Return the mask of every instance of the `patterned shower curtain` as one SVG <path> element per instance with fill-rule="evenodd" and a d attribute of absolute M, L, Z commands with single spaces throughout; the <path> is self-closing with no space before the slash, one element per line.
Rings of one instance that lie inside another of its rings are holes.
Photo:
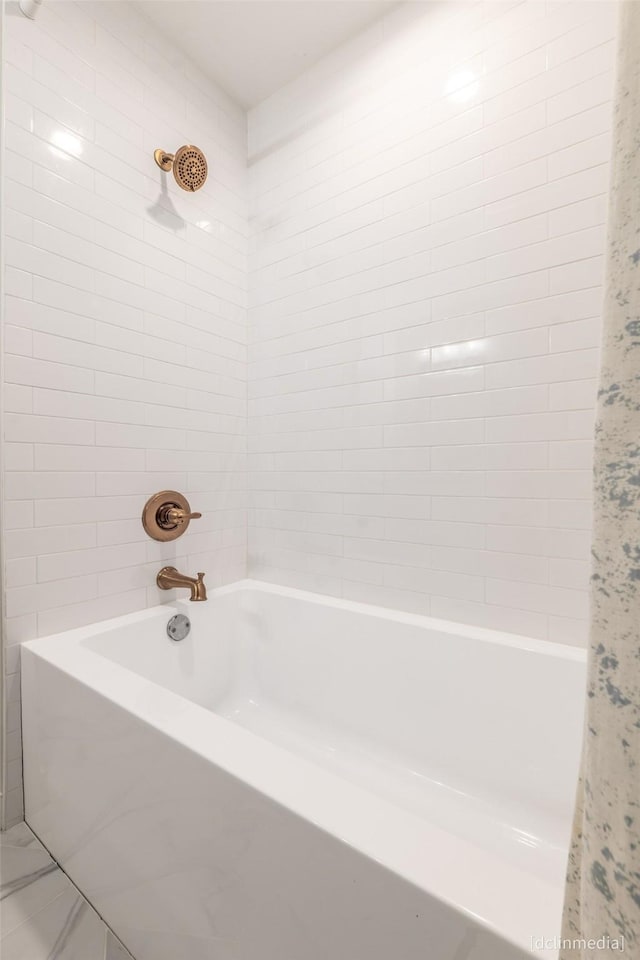
<path fill-rule="evenodd" d="M 582 766 L 569 859 L 560 960 L 612 960 L 617 957 L 640 958 L 640 0 L 621 2 L 617 88 L 616 92 L 603 347 L 595 444 L 593 564 L 588 688 Z"/>

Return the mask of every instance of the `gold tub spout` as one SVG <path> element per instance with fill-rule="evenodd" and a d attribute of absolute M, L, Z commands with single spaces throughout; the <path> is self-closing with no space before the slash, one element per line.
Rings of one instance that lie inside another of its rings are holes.
<path fill-rule="evenodd" d="M 190 601 L 207 601 L 207 595 L 206 587 L 204 583 L 204 572 L 199 572 L 195 578 L 182 574 L 173 566 L 164 566 L 158 574 L 156 580 L 157 585 L 160 589 L 167 590 L 175 588 L 188 588 L 191 594 Z"/>

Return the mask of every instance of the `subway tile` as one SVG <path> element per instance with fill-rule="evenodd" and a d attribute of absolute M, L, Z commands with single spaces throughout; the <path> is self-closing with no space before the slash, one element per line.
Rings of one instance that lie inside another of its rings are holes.
<path fill-rule="evenodd" d="M 59 552 L 62 546 L 69 550 L 76 550 L 96 546 L 96 529 L 93 523 L 83 522 L 83 517 L 71 510 L 69 522 L 64 526 L 64 515 L 58 513 L 57 502 L 46 508 L 42 515 L 46 524 L 26 529 L 7 531 L 5 545 L 8 558 L 35 558 Z"/>
<path fill-rule="evenodd" d="M 6 477 L 5 496 L 7 500 L 32 500 L 44 497 L 67 497 L 90 496 L 95 493 L 95 479 L 93 473 L 88 473 L 44 471 L 15 472 Z"/>
<path fill-rule="evenodd" d="M 554 441 L 549 444 L 549 466 L 555 469 L 574 470 L 591 470 L 593 461 L 593 442 L 589 439 L 566 442 Z"/>
<path fill-rule="evenodd" d="M 489 366 L 486 371 L 486 379 L 487 389 L 491 389 L 545 383 L 551 384 L 593 378 L 598 374 L 599 355 L 597 349 L 585 349 L 529 359 L 510 361 Z"/>
<path fill-rule="evenodd" d="M 593 410 L 597 393 L 597 386 L 595 378 L 550 384 L 549 393 L 549 405 L 552 410 Z"/>
<path fill-rule="evenodd" d="M 549 389 L 546 384 L 532 386 L 512 387 L 502 390 L 493 390 L 487 389 L 482 392 L 435 398 L 431 400 L 431 414 L 434 420 L 441 421 L 448 425 L 453 421 L 461 422 L 458 418 L 471 417 L 486 418 L 503 414 L 533 413 L 545 411 L 549 408 Z M 480 439 L 484 439 L 484 425 L 483 423 Z"/>
<path fill-rule="evenodd" d="M 77 551 L 69 550 L 38 557 L 37 564 L 37 578 L 39 583 L 80 576 L 84 574 L 97 573 L 113 569 L 121 569 L 143 563 L 146 557 L 146 543 L 127 543 L 110 547 L 103 545 L 98 548 Z"/>
<path fill-rule="evenodd" d="M 33 469 L 34 465 L 34 455 L 33 444 L 29 443 L 5 441 L 3 448 L 4 460 L 4 467 L 6 471 L 28 471 Z"/>
<path fill-rule="evenodd" d="M 75 473 L 88 473 L 98 471 L 138 471 L 143 469 L 145 464 L 145 451 L 141 449 L 120 448 L 92 445 L 68 445 L 60 443 L 58 444 L 37 444 L 35 450 L 35 468 L 39 471 L 51 471 Z"/>
<path fill-rule="evenodd" d="M 38 635 L 43 636 L 79 627 L 100 620 L 124 615 L 144 608 L 146 604 L 146 592 L 142 589 L 127 591 L 121 594 L 101 597 L 96 594 L 85 600 L 76 603 L 78 593 L 69 597 L 66 603 L 48 607 L 41 606 L 38 613 Z M 97 584 L 97 578 L 89 578 L 92 585 Z M 43 585 L 52 588 L 57 582 Z"/>
<path fill-rule="evenodd" d="M 553 616 L 549 616 L 549 635 L 548 639 L 553 642 L 565 644 L 582 648 L 586 648 L 588 644 L 589 632 L 589 624 L 588 620 Z"/>
<path fill-rule="evenodd" d="M 31 500 L 16 501 L 15 499 L 5 513 L 4 522 L 4 527 L 6 531 L 21 529 L 25 529 L 33 526 L 34 522 L 34 506 Z"/>
<path fill-rule="evenodd" d="M 23 443 L 36 443 L 56 445 L 61 444 L 91 444 L 95 442 L 95 424 L 85 420 L 77 420 L 62 418 L 56 418 L 40 415 L 6 413 L 5 418 L 5 439 L 9 441 L 19 441 Z"/>
<path fill-rule="evenodd" d="M 70 579 L 56 579 L 47 583 L 18 587 L 8 588 L 6 592 L 6 608 L 8 617 L 17 617 L 45 609 L 57 607 L 72 603 L 79 595 L 89 599 L 97 597 L 97 577 L 93 575 L 75 576 Z"/>
<path fill-rule="evenodd" d="M 75 368 L 64 363 L 50 362 L 42 359 L 18 356 L 7 356 L 5 362 L 5 378 L 8 383 L 64 390 L 82 393 L 94 393 L 94 372 L 90 369 Z"/>
<path fill-rule="evenodd" d="M 508 607 L 515 607 L 530 611 L 571 618 L 585 619 L 588 613 L 588 597 L 586 591 L 549 585 L 527 584 L 488 578 L 486 584 L 486 602 L 499 604 Z"/>
<path fill-rule="evenodd" d="M 562 411 L 546 413 L 492 418 L 487 424 L 487 441 L 492 442 L 503 442 L 588 439 L 593 435 L 594 415 L 592 410 L 586 411 Z"/>

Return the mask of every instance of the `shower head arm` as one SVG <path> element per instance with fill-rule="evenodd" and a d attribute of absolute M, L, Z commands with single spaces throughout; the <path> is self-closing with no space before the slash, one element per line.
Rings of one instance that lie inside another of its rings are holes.
<path fill-rule="evenodd" d="M 154 158 L 156 163 L 163 171 L 168 172 L 171 170 L 175 156 L 159 148 L 154 151 Z"/>

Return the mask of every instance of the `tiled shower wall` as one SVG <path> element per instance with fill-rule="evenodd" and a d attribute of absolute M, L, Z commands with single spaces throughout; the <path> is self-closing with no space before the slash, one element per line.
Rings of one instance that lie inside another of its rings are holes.
<path fill-rule="evenodd" d="M 585 630 L 591 452 L 611 116 L 614 3 L 407 3 L 250 113 L 249 156 L 252 222 L 249 394 L 250 573 L 257 577 L 336 595 L 571 642 L 582 642 Z M 212 585 L 244 576 L 246 551 L 246 117 L 126 3 L 48 2 L 34 23 L 6 5 L 5 343 L 5 522 L 9 767 L 8 822 L 21 818 L 17 642 L 157 602 L 154 580 L 161 559 L 206 572 Z M 161 549 L 143 536 L 138 517 L 146 496 L 166 486 L 182 488 L 205 515 L 176 546 Z M 152 151 L 194 141 L 208 153 L 212 170 L 205 190 L 189 197 L 153 165 Z"/>
<path fill-rule="evenodd" d="M 143 608 L 160 600 L 153 581 L 162 559 L 190 571 L 205 570 L 212 586 L 246 575 L 246 116 L 127 3 L 45 2 L 36 22 L 25 19 L 11 2 L 6 13 L 5 319 L 5 531 L 8 698 L 8 824 L 21 817 L 18 641 Z M 145 538 L 139 519 L 146 496 L 166 487 L 181 489 L 204 515 L 177 544 L 162 546 Z M 210 179 L 202 191 L 188 196 L 152 162 L 154 147 L 170 150 L 192 141 L 205 150 L 210 162 Z"/>
<path fill-rule="evenodd" d="M 590 467 L 601 304 L 616 9 L 612 2 L 407 4 L 249 113 L 252 225 L 250 268 L 249 462 L 252 503 L 249 526 L 249 569 L 252 576 L 345 597 L 566 642 L 583 643 L 586 625 L 590 511 Z"/>

